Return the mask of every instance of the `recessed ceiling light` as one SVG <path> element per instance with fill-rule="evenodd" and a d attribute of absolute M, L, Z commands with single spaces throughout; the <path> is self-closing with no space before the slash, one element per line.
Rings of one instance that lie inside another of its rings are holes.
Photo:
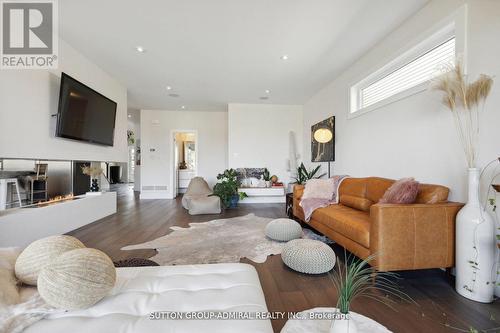
<path fill-rule="evenodd" d="M 182 105 L 181 108 L 181 109 L 185 110 L 183 109 L 186 109 L 186 106 Z"/>
<path fill-rule="evenodd" d="M 179 97 L 179 94 L 174 93 L 170 93 L 169 96 L 172 97 L 176 98 Z"/>
<path fill-rule="evenodd" d="M 142 53 L 146 52 L 145 51 L 144 47 L 140 46 L 137 46 L 136 48 L 137 52 Z"/>
<path fill-rule="evenodd" d="M 166 86 L 166 90 L 172 90 L 172 87 L 170 86 Z"/>
<path fill-rule="evenodd" d="M 131 118 L 131 116 L 132 115 L 128 114 L 128 118 Z"/>
<path fill-rule="evenodd" d="M 289 58 L 289 56 L 287 55 L 283 55 L 279 58 L 281 58 L 281 60 L 288 60 Z"/>
<path fill-rule="evenodd" d="M 265 91 L 266 94 L 270 94 L 271 90 L 267 89 Z"/>

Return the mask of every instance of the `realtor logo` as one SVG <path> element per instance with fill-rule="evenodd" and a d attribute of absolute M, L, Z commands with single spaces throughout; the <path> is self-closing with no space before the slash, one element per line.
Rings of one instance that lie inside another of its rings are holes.
<path fill-rule="evenodd" d="M 29 1 L 11 0 L 0 0 L 1 33 L 0 68 L 5 69 L 48 69 L 57 68 L 57 49 L 58 43 L 57 28 L 57 4 L 56 0 L 33 0 Z"/>

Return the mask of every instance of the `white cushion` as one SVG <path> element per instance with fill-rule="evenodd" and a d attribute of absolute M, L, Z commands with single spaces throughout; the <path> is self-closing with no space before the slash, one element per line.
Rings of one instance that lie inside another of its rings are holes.
<path fill-rule="evenodd" d="M 89 309 L 51 315 L 28 328 L 24 333 L 85 333 L 92 332 L 149 333 L 182 332 L 225 333 L 269 333 L 273 332 L 270 320 L 152 320 L 148 318 L 152 311 L 243 311 L 256 312 L 267 311 L 264 295 L 262 291 L 257 273 L 252 266 L 245 264 L 211 264 L 204 265 L 170 266 L 123 268 L 117 268 L 117 280 L 115 286 L 109 295 Z"/>
<path fill-rule="evenodd" d="M 332 200 L 335 189 L 335 184 L 334 179 L 330 178 L 328 179 L 311 179 L 306 182 L 305 188 L 303 194 L 302 199 L 325 199 Z"/>
<path fill-rule="evenodd" d="M 276 219 L 270 222 L 266 225 L 265 232 L 266 236 L 273 240 L 280 241 L 288 241 L 302 237 L 302 229 L 301 225 L 297 222 L 293 220 L 286 218 L 279 218 L 281 219 Z"/>

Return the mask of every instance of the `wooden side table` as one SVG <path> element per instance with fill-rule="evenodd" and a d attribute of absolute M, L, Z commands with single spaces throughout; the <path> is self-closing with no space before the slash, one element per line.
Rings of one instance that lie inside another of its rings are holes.
<path fill-rule="evenodd" d="M 294 219 L 293 210 L 293 193 L 287 193 L 286 196 L 286 205 L 285 203 L 286 215 L 287 215 L 289 219 Z"/>

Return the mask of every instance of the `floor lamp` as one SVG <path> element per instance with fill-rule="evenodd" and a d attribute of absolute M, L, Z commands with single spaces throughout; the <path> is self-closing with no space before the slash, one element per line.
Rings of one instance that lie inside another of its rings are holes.
<path fill-rule="evenodd" d="M 325 144 L 333 140 L 333 134 L 331 130 L 327 128 L 319 128 L 314 132 L 313 136 L 314 138 L 317 142 Z M 331 161 L 328 161 L 328 178 L 330 178 L 330 165 Z"/>

